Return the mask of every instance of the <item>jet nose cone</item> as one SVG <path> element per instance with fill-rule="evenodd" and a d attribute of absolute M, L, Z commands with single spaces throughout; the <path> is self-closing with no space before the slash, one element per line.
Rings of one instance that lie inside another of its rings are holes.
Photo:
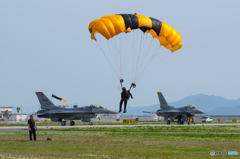
<path fill-rule="evenodd" d="M 107 112 L 105 113 L 110 114 L 117 114 L 119 113 L 108 109 L 106 110 Z"/>
<path fill-rule="evenodd" d="M 195 114 L 204 114 L 204 112 L 198 109 L 197 108 Z"/>

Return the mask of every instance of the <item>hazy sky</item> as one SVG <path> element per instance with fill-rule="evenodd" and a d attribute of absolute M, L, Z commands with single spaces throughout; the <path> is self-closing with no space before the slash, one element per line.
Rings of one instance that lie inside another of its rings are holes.
<path fill-rule="evenodd" d="M 157 104 L 158 100 L 156 92 L 162 91 L 168 102 L 174 102 L 188 96 L 198 94 L 215 95 L 230 99 L 239 99 L 240 95 L 239 85 L 240 77 L 239 70 L 240 64 L 239 41 L 240 33 L 239 28 L 240 22 L 239 18 L 240 12 L 240 0 L 204 0 L 200 1 L 184 0 L 161 0 L 112 1 L 101 0 L 83 1 L 43 0 L 39 1 L 14 0 L 10 1 L 0 1 L 0 70 L 1 74 L 0 101 L 1 106 L 22 106 L 24 112 L 36 110 L 40 107 L 35 92 L 42 91 L 49 97 L 54 94 L 68 100 L 71 104 L 86 105 L 97 103 L 110 109 L 118 109 L 120 98 L 119 81 L 100 49 L 95 41 L 91 40 L 88 26 L 91 21 L 106 15 L 125 13 L 136 13 L 156 18 L 169 24 L 181 34 L 183 47 L 167 57 L 154 67 L 137 82 L 137 87 L 132 91 L 134 99 L 129 101 L 129 106 L 146 106 Z M 132 82 L 127 73 L 124 84 L 128 86 Z M 53 99 L 54 103 L 61 104 L 65 103 Z"/>

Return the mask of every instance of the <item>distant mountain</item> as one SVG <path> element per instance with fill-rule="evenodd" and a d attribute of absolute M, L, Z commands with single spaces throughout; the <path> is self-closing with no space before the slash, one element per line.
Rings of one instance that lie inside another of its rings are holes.
<path fill-rule="evenodd" d="M 240 99 L 236 100 L 231 100 L 227 99 L 217 96 L 211 95 L 211 96 L 200 94 L 196 95 L 190 96 L 182 99 L 177 102 L 173 102 L 167 103 L 170 105 L 176 107 L 180 107 L 185 106 L 189 104 L 193 104 L 194 105 L 201 110 L 210 115 L 240 115 Z M 160 104 L 156 104 L 154 105 L 143 107 L 127 107 L 127 111 L 126 115 L 142 115 L 146 114 L 147 115 L 146 113 L 142 113 L 142 111 L 155 111 L 158 109 L 160 109 Z M 166 99 L 167 101 L 167 97 L 165 97 Z"/>
<path fill-rule="evenodd" d="M 240 104 L 239 106 L 231 107 L 222 107 L 216 108 L 208 112 L 207 113 L 207 114 L 212 115 L 240 115 Z"/>
<path fill-rule="evenodd" d="M 178 107 L 186 105 L 191 104 L 195 105 L 196 107 L 205 112 L 208 112 L 216 108 L 223 107 L 232 107 L 240 105 L 240 99 L 236 100 L 231 100 L 227 99 L 217 96 L 211 95 L 211 96 L 199 94 L 200 95 L 195 95 L 184 98 L 181 100 L 177 102 L 169 103 L 171 105 Z"/>

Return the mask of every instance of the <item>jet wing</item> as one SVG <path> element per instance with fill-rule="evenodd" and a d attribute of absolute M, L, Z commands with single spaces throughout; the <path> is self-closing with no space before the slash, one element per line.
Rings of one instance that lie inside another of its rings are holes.
<path fill-rule="evenodd" d="M 36 116 L 40 115 L 43 115 L 47 113 L 38 113 L 33 115 L 38 115 Z"/>
<path fill-rule="evenodd" d="M 156 114 L 158 112 L 154 111 L 156 112 L 150 111 L 142 111 L 143 113 L 147 113 Z"/>
<path fill-rule="evenodd" d="M 72 111 L 64 111 L 60 112 L 54 112 L 51 114 L 87 114 L 85 113 L 90 114 L 96 114 L 93 112 L 86 112 L 88 111 L 84 112 Z"/>
<path fill-rule="evenodd" d="M 166 113 L 186 113 L 181 111 L 181 110 L 170 109 L 168 110 L 162 110 L 157 112 Z"/>

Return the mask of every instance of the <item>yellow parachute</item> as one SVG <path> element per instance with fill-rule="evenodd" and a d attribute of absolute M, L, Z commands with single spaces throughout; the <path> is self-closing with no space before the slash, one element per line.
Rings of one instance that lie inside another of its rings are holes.
<path fill-rule="evenodd" d="M 88 29 L 91 34 L 91 39 L 95 40 L 98 44 L 108 61 L 112 67 L 119 79 L 122 79 L 126 71 L 129 68 L 127 64 L 132 63 L 132 81 L 134 84 L 138 78 L 142 77 L 143 71 L 145 74 L 147 66 L 148 68 L 156 58 L 158 64 L 160 60 L 155 57 L 162 55 L 167 51 L 171 53 L 174 52 L 182 47 L 182 39 L 180 34 L 174 29 L 166 23 L 153 18 L 138 14 L 118 14 L 114 15 L 108 15 L 104 16 L 99 19 L 96 19 L 89 23 Z M 94 33 L 99 33 L 101 36 L 100 37 Z M 103 42 L 104 40 L 104 44 L 99 44 Z M 132 58 L 132 60 L 128 59 Z"/>
<path fill-rule="evenodd" d="M 140 29 L 145 33 L 149 33 L 151 34 L 153 38 L 155 38 L 159 39 L 160 44 L 173 52 L 181 48 L 182 46 L 182 42 L 181 44 L 182 39 L 180 34 L 174 29 L 171 26 L 164 22 L 159 21 L 159 20 L 142 15 L 138 14 L 121 14 L 117 15 L 108 15 L 101 17 L 103 18 L 93 20 L 90 24 L 88 28 L 91 34 L 91 39 L 96 40 L 95 33 L 99 33 L 105 37 L 107 39 L 109 39 L 123 32 L 127 33 L 134 29 Z"/>

